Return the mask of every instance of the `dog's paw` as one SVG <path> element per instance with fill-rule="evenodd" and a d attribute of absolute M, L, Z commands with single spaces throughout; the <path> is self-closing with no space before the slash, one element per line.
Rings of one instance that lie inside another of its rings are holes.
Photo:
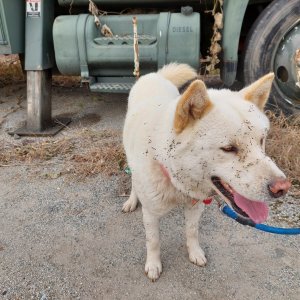
<path fill-rule="evenodd" d="M 199 247 L 200 248 L 192 249 L 194 250 L 189 250 L 189 260 L 196 265 L 201 266 L 205 266 L 207 262 L 204 251 Z"/>
<path fill-rule="evenodd" d="M 133 212 L 137 207 L 138 201 L 137 201 L 131 197 L 123 204 L 122 211 L 123 212 L 125 213 L 129 212 Z"/>
<path fill-rule="evenodd" d="M 160 261 L 152 261 L 150 262 L 146 262 L 145 269 L 145 273 L 152 282 L 154 282 L 159 278 L 161 273 L 162 273 L 162 265 Z"/>

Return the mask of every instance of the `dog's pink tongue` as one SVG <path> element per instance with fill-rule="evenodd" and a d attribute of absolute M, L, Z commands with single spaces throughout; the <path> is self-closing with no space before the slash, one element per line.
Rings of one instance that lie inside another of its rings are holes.
<path fill-rule="evenodd" d="M 268 216 L 269 208 L 267 204 L 266 203 L 254 201 L 250 200 L 235 192 L 234 193 L 234 200 L 237 206 L 243 210 L 255 223 L 260 223 L 265 222 Z"/>

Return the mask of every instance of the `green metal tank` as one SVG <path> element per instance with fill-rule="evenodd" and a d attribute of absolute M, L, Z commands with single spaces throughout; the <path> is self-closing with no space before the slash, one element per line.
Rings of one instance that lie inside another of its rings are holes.
<path fill-rule="evenodd" d="M 87 64 L 89 76 L 132 76 L 133 62 L 134 53 L 133 50 L 133 28 L 131 15 L 109 16 L 101 17 L 101 24 L 107 24 L 114 34 L 112 37 L 104 37 L 94 23 L 94 17 L 90 15 L 77 15 L 73 16 L 60 16 L 55 19 L 53 29 L 53 35 L 56 63 L 59 70 L 62 74 L 69 75 L 80 75 Z M 200 16 L 197 12 L 186 15 L 179 13 L 159 13 L 161 14 L 137 15 L 138 28 L 139 50 L 140 69 L 143 74 L 156 70 L 165 64 L 174 61 L 187 63 L 198 69 L 199 64 L 200 46 Z"/>
<path fill-rule="evenodd" d="M 60 16 L 55 19 L 53 27 L 53 36 L 56 64 L 60 72 L 65 75 L 80 75 L 90 83 L 91 90 L 105 92 L 99 83 L 116 84 L 123 87 L 124 91 L 129 89 L 134 79 L 133 75 L 134 61 L 132 15 L 101 16 L 101 23 L 107 25 L 113 33 L 112 37 L 103 36 L 95 24 L 93 16 L 85 14 L 70 16 Z M 198 69 L 200 52 L 200 14 L 189 10 L 183 10 L 185 13 L 166 13 L 142 15 L 136 15 L 139 45 L 139 59 L 141 75 L 154 71 L 170 62 L 185 62 Z"/>

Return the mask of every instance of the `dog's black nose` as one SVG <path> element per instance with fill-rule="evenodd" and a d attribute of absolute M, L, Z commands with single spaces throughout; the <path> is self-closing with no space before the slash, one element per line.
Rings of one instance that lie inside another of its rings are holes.
<path fill-rule="evenodd" d="M 291 184 L 289 180 L 280 178 L 273 181 L 269 184 L 268 183 L 268 188 L 270 193 L 272 197 L 277 198 L 282 196 L 286 194 L 291 186 Z"/>

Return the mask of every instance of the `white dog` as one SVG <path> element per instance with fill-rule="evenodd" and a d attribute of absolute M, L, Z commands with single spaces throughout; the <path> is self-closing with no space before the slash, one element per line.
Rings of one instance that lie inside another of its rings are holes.
<path fill-rule="evenodd" d="M 198 222 L 204 206 L 201 200 L 205 199 L 217 193 L 239 213 L 257 223 L 265 221 L 268 215 L 267 200 L 284 195 L 291 185 L 283 173 L 265 153 L 265 141 L 269 126 L 269 121 L 262 111 L 269 95 L 274 75 L 270 73 L 239 92 L 234 92 L 226 89 L 218 90 L 211 89 L 207 90 L 205 84 L 197 78 L 197 73 L 186 64 L 169 64 L 157 72 L 141 77 L 133 87 L 129 96 L 128 110 L 125 122 L 123 139 L 128 162 L 132 172 L 132 190 L 129 199 L 124 203 L 123 212 L 135 211 L 139 199 L 142 205 L 143 219 L 146 235 L 147 257 L 145 268 L 145 272 L 152 281 L 158 279 L 162 270 L 160 256 L 159 219 L 177 205 L 183 204 L 185 209 L 187 247 L 190 261 L 197 265 L 202 266 L 206 264 L 206 257 L 198 242 Z M 181 95 L 178 89 L 185 85 L 186 89 Z"/>

